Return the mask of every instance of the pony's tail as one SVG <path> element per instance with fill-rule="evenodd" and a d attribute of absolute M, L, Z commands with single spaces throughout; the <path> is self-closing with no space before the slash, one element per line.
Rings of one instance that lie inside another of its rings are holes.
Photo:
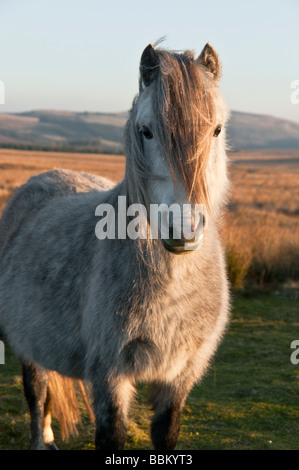
<path fill-rule="evenodd" d="M 94 422 L 94 416 L 87 394 L 84 384 L 81 380 L 76 380 L 62 375 L 54 371 L 48 371 L 48 388 L 50 396 L 52 410 L 54 415 L 58 420 L 60 424 L 60 430 L 62 439 L 67 440 L 71 434 L 74 436 L 78 435 L 77 425 L 81 423 L 81 415 L 78 400 L 79 398 L 80 405 L 83 401 L 89 413 L 91 421 Z"/>

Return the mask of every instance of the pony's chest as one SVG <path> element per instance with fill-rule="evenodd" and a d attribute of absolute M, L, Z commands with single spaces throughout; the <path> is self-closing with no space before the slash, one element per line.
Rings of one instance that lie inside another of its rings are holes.
<path fill-rule="evenodd" d="M 148 381 L 164 376 L 165 380 L 171 380 L 178 375 L 184 368 L 194 353 L 197 348 L 197 341 L 187 322 L 182 321 L 170 311 L 155 315 L 150 313 L 135 324 L 128 335 L 121 353 L 122 363 L 129 374 L 133 373 L 137 379 Z"/>
<path fill-rule="evenodd" d="M 168 343 L 164 342 L 143 336 L 132 339 L 125 344 L 121 352 L 121 360 L 122 366 L 129 375 L 134 375 L 136 379 L 144 381 L 151 381 L 163 377 L 168 381 L 177 376 L 186 365 L 192 353 L 189 345 L 178 345 L 170 338 L 168 338 Z"/>
<path fill-rule="evenodd" d="M 143 291 L 141 296 L 132 297 L 132 302 L 124 317 L 123 330 L 124 334 L 121 355 L 121 362 L 127 372 L 142 380 L 155 380 L 155 378 L 164 376 L 165 380 L 170 380 L 179 375 L 190 361 L 202 343 L 203 337 L 213 325 L 217 316 L 216 312 L 207 315 L 207 305 L 203 300 L 197 285 L 194 286 L 192 280 L 187 282 L 169 282 L 166 289 L 151 289 L 151 294 Z M 214 307 L 208 305 L 211 313 Z"/>

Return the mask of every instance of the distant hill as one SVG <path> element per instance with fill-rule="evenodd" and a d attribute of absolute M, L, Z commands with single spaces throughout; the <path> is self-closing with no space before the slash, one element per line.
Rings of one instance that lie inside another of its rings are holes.
<path fill-rule="evenodd" d="M 102 113 L 91 113 L 87 112 L 81 113 L 57 111 L 40 110 L 15 114 L 0 114 L 0 146 L 12 146 L 39 148 L 62 149 L 119 153 L 123 153 L 123 130 L 129 113 L 106 114 Z"/>
<path fill-rule="evenodd" d="M 229 142 L 233 150 L 248 149 L 299 149 L 299 123 L 277 118 L 271 116 L 246 113 L 236 112 L 232 112 L 227 131 Z"/>
<path fill-rule="evenodd" d="M 123 153 L 123 130 L 128 117 L 128 112 L 114 113 L 69 112 L 44 110 L 19 113 L 0 114 L 0 146 L 27 148 L 33 148 L 112 153 Z M 253 114 L 233 111 L 227 128 L 228 142 L 231 150 L 250 149 L 299 149 L 299 123 L 293 122 L 264 115 Z"/>

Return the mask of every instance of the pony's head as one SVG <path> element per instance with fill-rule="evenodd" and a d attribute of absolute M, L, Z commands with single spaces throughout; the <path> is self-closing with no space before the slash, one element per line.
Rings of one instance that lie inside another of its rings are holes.
<path fill-rule="evenodd" d="M 225 142 L 225 125 L 228 113 L 217 84 L 221 74 L 221 67 L 218 56 L 211 45 L 207 44 L 197 59 L 192 52 L 177 53 L 156 48 L 151 45 L 147 46 L 142 55 L 140 63 L 140 85 L 139 94 L 134 100 L 127 125 L 125 135 L 127 162 L 126 173 L 129 203 L 143 203 L 148 211 L 151 204 L 178 205 L 182 208 L 186 205 L 202 204 L 205 208 L 204 221 L 217 214 L 225 197 L 227 184 Z M 171 236 L 163 241 L 164 248 L 176 253 L 195 248 L 197 242 L 182 234 L 181 238 Z M 194 231 L 194 221 L 192 211 L 182 217 L 180 223 L 183 224 L 184 217 L 191 219 L 184 224 Z M 175 215 L 170 224 L 175 224 Z"/>

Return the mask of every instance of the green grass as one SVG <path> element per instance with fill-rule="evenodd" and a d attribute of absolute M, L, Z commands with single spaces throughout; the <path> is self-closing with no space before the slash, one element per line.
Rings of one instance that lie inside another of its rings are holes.
<path fill-rule="evenodd" d="M 299 365 L 293 365 L 290 361 L 291 350 L 290 345 L 294 339 L 299 339 L 299 292 L 294 290 L 281 290 L 277 292 L 268 292 L 236 293 L 233 297 L 233 308 L 231 324 L 212 364 L 201 385 L 195 387 L 186 402 L 181 422 L 181 430 L 177 449 L 299 449 Z M 27 449 L 29 442 L 29 413 L 23 396 L 19 365 L 13 353 L 6 346 L 6 365 L 0 365 L 0 449 Z M 138 399 L 133 407 L 128 433 L 127 449 L 150 449 L 149 428 L 151 412 L 146 403 L 146 386 L 140 384 Z M 85 415 L 79 436 L 66 443 L 60 440 L 57 422 L 53 425 L 57 443 L 61 449 L 93 449 L 93 427 Z"/>

